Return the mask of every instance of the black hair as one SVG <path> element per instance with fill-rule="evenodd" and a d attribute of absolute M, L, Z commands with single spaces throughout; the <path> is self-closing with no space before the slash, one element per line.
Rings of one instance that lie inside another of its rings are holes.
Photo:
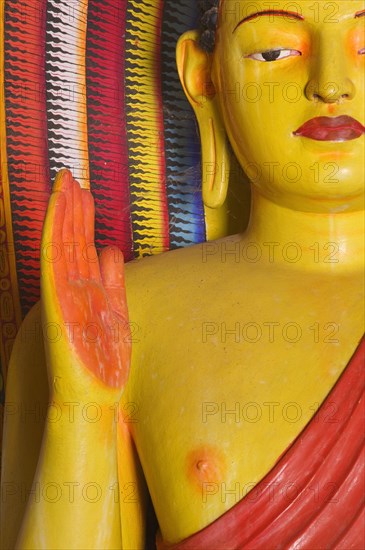
<path fill-rule="evenodd" d="M 216 32 L 218 17 L 218 12 L 220 0 L 198 0 L 199 5 L 201 13 L 200 24 L 200 44 L 202 48 L 206 51 L 211 53 L 214 49 Z"/>

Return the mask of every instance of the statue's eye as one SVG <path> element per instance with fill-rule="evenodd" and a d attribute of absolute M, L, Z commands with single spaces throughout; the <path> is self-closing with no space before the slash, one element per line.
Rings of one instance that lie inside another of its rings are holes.
<path fill-rule="evenodd" d="M 300 56 L 302 53 L 296 50 L 286 49 L 272 49 L 274 50 L 269 50 L 248 55 L 245 57 L 264 62 L 271 62 L 293 56 Z"/>
<path fill-rule="evenodd" d="M 364 55 L 365 53 L 365 48 L 363 48 L 359 50 L 358 54 L 360 55 Z"/>

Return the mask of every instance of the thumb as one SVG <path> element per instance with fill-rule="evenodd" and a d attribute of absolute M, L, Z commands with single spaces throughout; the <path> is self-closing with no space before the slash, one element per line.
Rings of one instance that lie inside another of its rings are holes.
<path fill-rule="evenodd" d="M 114 246 L 106 247 L 101 253 L 100 258 L 100 271 L 103 285 L 107 294 L 112 311 L 116 314 L 117 317 L 124 321 L 128 322 L 128 312 L 125 285 L 124 266 L 124 259 L 123 254 L 119 248 Z"/>

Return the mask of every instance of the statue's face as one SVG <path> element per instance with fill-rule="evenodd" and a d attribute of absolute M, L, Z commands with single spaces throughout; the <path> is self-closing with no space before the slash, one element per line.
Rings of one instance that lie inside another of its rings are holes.
<path fill-rule="evenodd" d="M 223 0 L 221 3 L 216 46 L 213 59 L 212 79 L 219 97 L 219 102 L 227 132 L 237 157 L 254 184 L 269 198 L 291 208 L 321 212 L 355 210 L 364 207 L 364 65 L 365 61 L 364 2 L 356 0 L 340 0 L 336 2 L 300 0 L 293 2 L 278 0 L 274 2 L 243 0 Z"/>

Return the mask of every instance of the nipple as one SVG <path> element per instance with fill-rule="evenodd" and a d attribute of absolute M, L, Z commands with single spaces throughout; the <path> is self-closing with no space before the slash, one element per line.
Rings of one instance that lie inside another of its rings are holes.
<path fill-rule="evenodd" d="M 196 466 L 199 472 L 207 472 L 209 468 L 209 463 L 208 461 L 201 460 L 200 462 L 199 460 Z"/>
<path fill-rule="evenodd" d="M 204 484 L 211 483 L 221 483 L 225 478 L 226 468 L 224 455 L 223 454 L 218 447 L 207 445 L 195 449 L 187 455 L 187 476 L 190 482 L 194 485 L 197 490 L 201 491 Z"/>

